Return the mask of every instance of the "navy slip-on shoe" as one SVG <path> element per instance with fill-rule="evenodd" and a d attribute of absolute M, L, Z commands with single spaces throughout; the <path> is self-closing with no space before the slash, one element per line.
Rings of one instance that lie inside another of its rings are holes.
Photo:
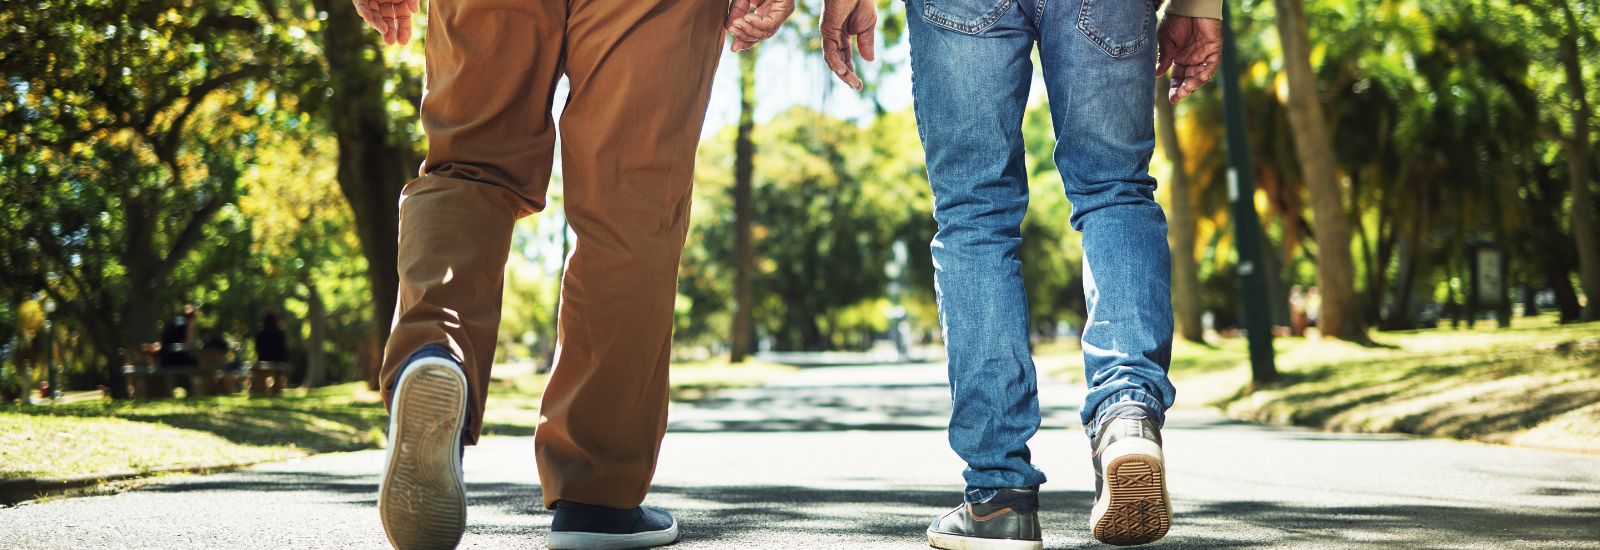
<path fill-rule="evenodd" d="M 677 523 L 671 514 L 661 509 L 641 506 L 630 509 L 616 509 L 562 500 L 555 502 L 555 510 L 547 545 L 553 550 L 574 550 L 579 549 L 612 550 L 643 548 L 673 544 L 680 536 Z"/>

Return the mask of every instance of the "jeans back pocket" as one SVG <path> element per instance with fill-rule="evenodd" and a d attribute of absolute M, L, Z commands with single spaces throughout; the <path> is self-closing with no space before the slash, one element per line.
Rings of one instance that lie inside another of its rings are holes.
<path fill-rule="evenodd" d="M 1013 0 L 922 0 L 922 16 L 928 23 L 963 34 L 976 35 L 994 25 L 1010 6 Z"/>
<path fill-rule="evenodd" d="M 1150 0 L 1082 0 L 1077 26 L 1082 34 L 1108 55 L 1116 59 L 1140 52 L 1150 39 L 1150 28 L 1152 16 L 1154 10 Z"/>

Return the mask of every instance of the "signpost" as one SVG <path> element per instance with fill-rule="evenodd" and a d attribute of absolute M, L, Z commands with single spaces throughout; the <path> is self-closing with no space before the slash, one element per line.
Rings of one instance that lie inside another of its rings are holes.
<path fill-rule="evenodd" d="M 1262 260 L 1259 220 L 1253 202 L 1255 187 L 1239 81 L 1236 40 L 1232 28 L 1231 2 L 1225 2 L 1223 27 L 1223 44 L 1220 69 L 1229 163 L 1227 174 L 1228 191 L 1238 256 L 1237 261 L 1244 318 L 1252 369 L 1252 380 L 1257 383 L 1272 381 L 1278 377 L 1275 366 L 1267 279 L 1269 275 Z"/>

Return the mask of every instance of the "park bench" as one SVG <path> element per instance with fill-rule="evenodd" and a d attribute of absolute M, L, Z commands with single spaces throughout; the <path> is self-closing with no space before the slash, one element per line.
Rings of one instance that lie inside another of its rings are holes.
<path fill-rule="evenodd" d="M 178 381 L 187 380 L 188 397 L 202 397 L 237 393 L 243 373 L 226 370 L 227 351 L 200 349 L 196 354 L 200 364 L 196 366 L 172 367 L 157 367 L 156 353 L 159 348 L 157 344 L 145 344 L 136 352 L 128 353 L 124 368 L 124 377 L 128 385 L 128 394 L 135 399 L 164 399 L 174 397 L 174 389 L 181 385 Z"/>
<path fill-rule="evenodd" d="M 228 349 L 203 348 L 194 352 L 200 364 L 189 373 L 191 381 L 191 395 L 197 397 L 216 395 L 227 395 L 235 393 L 239 390 L 239 382 L 244 376 L 242 372 L 227 369 Z"/>
<path fill-rule="evenodd" d="M 249 393 L 251 397 L 274 397 L 280 395 L 287 382 L 288 375 L 292 368 L 290 364 L 285 362 L 257 361 L 249 367 L 250 388 Z"/>

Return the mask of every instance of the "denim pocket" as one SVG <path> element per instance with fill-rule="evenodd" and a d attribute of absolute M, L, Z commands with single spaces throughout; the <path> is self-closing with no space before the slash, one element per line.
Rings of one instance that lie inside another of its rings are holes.
<path fill-rule="evenodd" d="M 1082 0 L 1077 26 L 1080 32 L 1104 52 L 1115 59 L 1139 53 L 1149 40 L 1153 7 L 1150 0 Z"/>
<path fill-rule="evenodd" d="M 923 0 L 922 16 L 928 23 L 963 34 L 975 35 L 994 25 L 1011 4 L 1012 0 Z"/>

